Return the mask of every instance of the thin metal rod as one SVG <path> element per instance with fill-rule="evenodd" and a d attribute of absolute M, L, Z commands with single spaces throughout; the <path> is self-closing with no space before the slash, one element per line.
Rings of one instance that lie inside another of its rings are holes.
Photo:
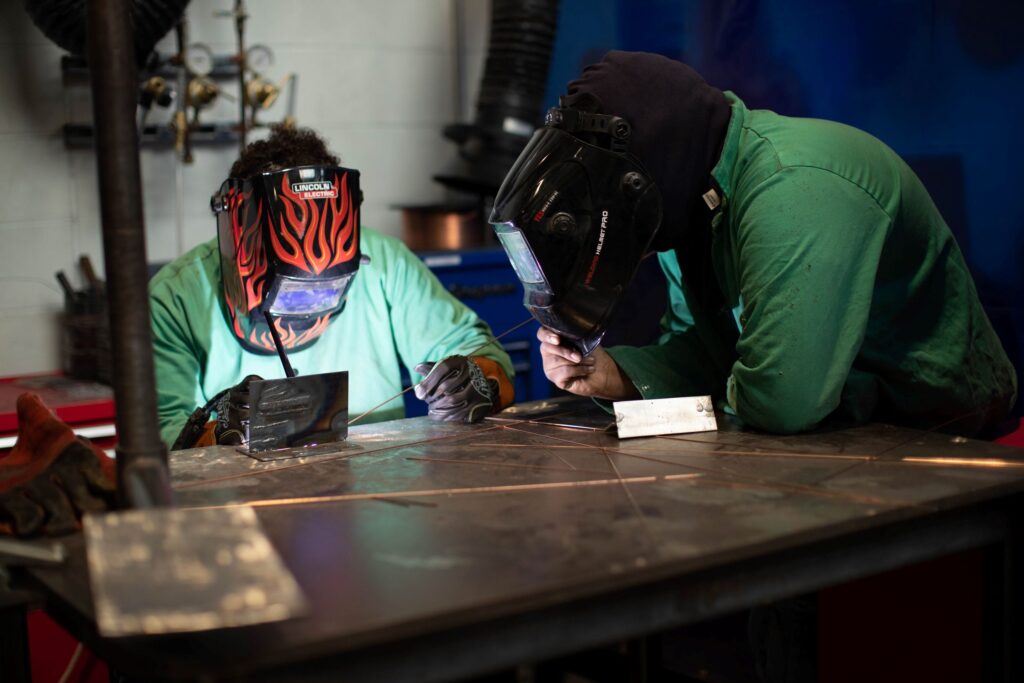
<path fill-rule="evenodd" d="M 607 448 L 600 448 L 601 451 L 617 477 L 623 491 L 631 505 L 635 514 L 639 521 L 644 532 L 649 550 L 654 551 L 658 546 L 657 538 L 649 526 L 647 518 L 642 509 L 634 497 L 626 480 L 623 476 L 614 462 Z M 703 476 L 701 473 L 696 476 Z"/>
<path fill-rule="evenodd" d="M 416 383 L 392 396 L 352 419 L 348 422 L 348 426 L 350 426 L 387 404 L 402 396 L 406 393 L 416 388 L 423 380 L 420 382 Z M 534 320 L 532 316 L 499 334 L 473 350 L 464 355 L 469 356 L 474 355 L 493 343 L 524 326 Z"/>
<path fill-rule="evenodd" d="M 754 450 L 746 451 L 726 449 L 715 449 L 713 450 L 694 450 L 684 451 L 674 454 L 682 456 L 689 455 L 705 456 L 710 455 L 723 455 L 748 457 L 797 458 L 848 460 L 861 460 L 865 461 L 874 460 L 875 456 L 848 454 L 815 453 L 809 452 L 802 453 L 794 451 L 766 451 Z M 593 450 L 595 446 L 581 445 L 567 445 L 548 445 L 544 448 L 558 448 L 574 450 Z M 506 448 L 537 448 L 532 444 L 490 443 L 490 446 Z M 532 424 L 537 424 L 547 426 L 557 426 L 544 423 L 529 421 L 520 421 Z"/>
<path fill-rule="evenodd" d="M 638 518 L 646 524 L 645 515 L 629 489 L 623 476 L 614 462 L 607 448 L 600 449 L 622 486 L 623 491 L 631 504 Z"/>
<path fill-rule="evenodd" d="M 272 315 L 268 309 L 264 314 L 266 320 L 276 349 L 282 364 L 286 377 L 291 378 L 295 377 L 295 373 L 287 357 L 278 331 L 275 324 Z"/>
<path fill-rule="evenodd" d="M 129 0 L 89 0 L 87 4 L 87 38 L 94 114 L 103 240 L 109 298 L 118 453 L 119 503 L 126 507 L 150 507 L 170 504 L 171 498 L 166 448 L 159 437 L 148 291 L 148 280 L 136 120 L 137 84 Z"/>
<path fill-rule="evenodd" d="M 466 459 L 452 459 L 428 457 L 409 457 L 404 458 L 409 461 L 413 461 L 489 467 L 498 467 L 553 471 L 564 472 L 575 472 L 608 475 L 610 473 L 606 471 L 579 469 L 574 467 L 566 468 L 537 465 L 510 463 L 504 463 Z"/>
<path fill-rule="evenodd" d="M 561 444 L 555 445 L 549 444 L 541 447 L 545 449 L 555 449 L 557 448 L 575 450 L 585 450 L 592 451 L 598 447 L 587 445 L 565 445 Z M 497 447 L 506 448 L 528 448 L 535 449 L 539 447 L 535 444 L 522 444 L 500 443 L 490 443 L 486 445 Z M 507 428 L 511 428 L 507 425 L 502 425 Z"/>
<path fill-rule="evenodd" d="M 987 407 L 980 407 L 961 415 L 937 424 L 924 431 L 924 434 L 929 434 L 950 426 L 968 418 L 973 417 L 987 409 Z M 877 457 L 880 457 L 896 449 L 905 445 L 918 438 L 920 438 L 921 434 L 914 434 L 878 453 Z"/>
<path fill-rule="evenodd" d="M 640 484 L 697 479 L 703 475 L 694 474 L 658 475 L 631 477 L 624 480 L 616 479 L 585 480 L 569 482 L 553 482 L 530 484 L 488 486 L 365 493 L 273 499 L 265 499 L 220 505 L 200 506 L 192 509 L 217 509 L 249 506 L 254 507 L 265 507 L 286 506 L 414 497 L 420 497 L 495 494 L 608 486 L 619 485 L 624 481 L 631 484 Z"/>
<path fill-rule="evenodd" d="M 248 63 L 244 39 L 245 23 L 248 16 L 246 12 L 243 0 L 235 0 L 234 11 L 238 52 L 237 58 L 239 75 L 239 138 L 240 152 L 244 150 L 247 144 L 247 134 L 248 128 L 246 112 L 247 97 L 246 92 L 246 74 Z"/>
<path fill-rule="evenodd" d="M 890 464 L 927 465 L 938 465 L 956 467 L 979 468 L 1024 468 L 1024 461 L 1018 461 L 995 458 L 969 458 L 947 457 L 905 457 L 900 460 L 891 462 Z"/>
<path fill-rule="evenodd" d="M 970 411 L 953 418 L 937 424 L 919 433 L 915 433 L 910 436 L 883 450 L 873 457 L 872 462 L 881 461 L 885 455 L 898 448 L 899 448 L 924 435 L 930 434 L 982 412 L 985 408 L 981 407 Z M 823 478 L 819 483 L 823 483 L 845 474 L 854 469 L 863 465 L 865 463 L 854 463 L 846 467 Z"/>

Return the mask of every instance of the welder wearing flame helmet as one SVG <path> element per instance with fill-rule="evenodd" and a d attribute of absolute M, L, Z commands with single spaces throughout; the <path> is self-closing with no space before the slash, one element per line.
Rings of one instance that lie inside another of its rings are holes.
<path fill-rule="evenodd" d="M 873 418 L 929 426 L 941 423 L 967 434 L 991 427 L 1007 415 L 1016 400 L 1016 375 L 986 316 L 959 248 L 920 180 L 892 150 L 863 131 L 828 121 L 791 118 L 747 108 L 737 95 L 713 88 L 688 66 L 653 54 L 611 52 L 600 63 L 586 68 L 523 151 L 499 190 L 490 219 L 526 289 L 525 305 L 543 326 L 539 333 L 546 374 L 557 386 L 576 394 L 610 400 L 706 395 L 753 427 L 784 434 L 809 429 L 831 415 L 861 421 Z M 602 348 L 599 343 L 642 257 L 655 251 L 669 285 L 669 307 L 662 321 L 663 337 L 653 346 Z"/>
<path fill-rule="evenodd" d="M 414 381 L 424 378 L 417 391 L 435 419 L 473 422 L 512 402 L 512 364 L 486 324 L 448 292 L 418 258 L 396 240 L 360 225 L 361 192 L 359 171 L 343 167 L 315 132 L 281 127 L 245 149 L 210 202 L 217 219 L 217 238 L 200 245 L 164 267 L 154 278 L 150 287 L 161 436 L 168 445 L 183 447 L 213 443 L 237 443 L 243 439 L 250 379 L 284 376 L 265 315 L 269 313 L 294 369 L 303 375 L 337 371 L 349 372 L 349 411 L 354 415 L 370 409 L 401 391 L 400 367 L 407 367 Z M 195 408 L 219 397 L 213 404 L 218 417 L 200 430 L 184 428 Z M 405 416 L 401 397 L 367 415 L 366 422 Z"/>

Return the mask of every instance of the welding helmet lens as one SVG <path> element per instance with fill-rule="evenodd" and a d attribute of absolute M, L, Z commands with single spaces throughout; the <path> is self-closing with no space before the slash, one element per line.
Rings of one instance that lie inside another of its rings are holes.
<path fill-rule="evenodd" d="M 303 280 L 281 276 L 278 280 L 277 289 L 269 304 L 269 311 L 276 316 L 311 316 L 333 311 L 339 308 L 355 274 L 351 273 L 337 278 L 322 281 L 312 280 Z"/>
<path fill-rule="evenodd" d="M 508 256 L 514 271 L 522 282 L 533 285 L 540 285 L 546 282 L 538 261 L 523 236 L 522 232 L 506 224 L 501 224 L 494 226 L 497 236 Z"/>
<path fill-rule="evenodd" d="M 590 352 L 600 341 L 627 284 L 631 280 L 660 223 L 660 196 L 639 162 L 623 151 L 615 152 L 585 141 L 551 124 L 537 131 L 506 177 L 496 197 L 490 221 L 525 290 L 524 305 L 541 324 L 554 330 L 586 354 Z"/>

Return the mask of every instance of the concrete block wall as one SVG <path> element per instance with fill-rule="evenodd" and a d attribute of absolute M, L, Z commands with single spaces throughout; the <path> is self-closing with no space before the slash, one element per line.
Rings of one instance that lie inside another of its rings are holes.
<path fill-rule="evenodd" d="M 430 179 L 455 152 L 455 146 L 440 136 L 443 125 L 471 117 L 486 50 L 489 15 L 487 0 L 248 0 L 247 44 L 269 45 L 276 59 L 266 75 L 275 81 L 292 72 L 298 77 L 296 108 L 297 123 L 319 130 L 345 165 L 361 170 L 364 196 L 363 224 L 399 236 L 401 215 L 392 206 L 440 201 L 445 191 Z M 102 274 L 103 264 L 94 152 L 64 148 L 60 127 L 67 121 L 90 122 L 91 106 L 87 84 L 63 84 L 59 65 L 62 52 L 32 25 L 18 1 L 0 4 L 0 213 L 0 377 L 59 369 L 59 315 L 63 299 L 53 274 L 63 268 L 77 285 L 82 281 L 75 265 L 79 254 L 89 254 Z M 181 165 L 171 150 L 144 149 L 141 158 L 149 261 L 165 261 L 215 235 L 208 198 L 220 185 L 237 154 L 237 146 L 195 148 L 193 165 Z M 232 0 L 193 0 L 188 9 L 190 42 L 203 42 L 219 55 L 235 51 L 233 22 L 213 15 L 231 8 Z M 453 12 L 459 10 L 463 19 L 462 79 L 456 78 Z M 201 116 L 212 120 L 236 119 L 236 105 L 224 99 Z M 282 97 L 262 118 L 271 121 L 282 118 L 286 105 Z M 169 111 L 154 110 L 149 122 L 169 121 Z M 162 52 L 174 51 L 173 32 L 159 45 Z M 226 92 L 237 93 L 234 82 L 223 82 Z"/>

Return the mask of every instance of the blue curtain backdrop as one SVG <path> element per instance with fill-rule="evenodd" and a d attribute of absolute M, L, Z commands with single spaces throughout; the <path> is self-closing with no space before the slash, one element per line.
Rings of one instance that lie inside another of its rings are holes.
<path fill-rule="evenodd" d="M 980 295 L 1019 373 L 1024 362 L 1024 175 L 1019 168 L 1024 151 L 1021 116 L 1024 111 L 1024 3 L 1019 0 L 849 0 L 842 2 L 782 0 L 561 0 L 559 28 L 546 98 L 548 107 L 556 103 L 567 82 L 609 49 L 652 51 L 687 62 L 715 86 L 737 92 L 751 108 L 768 108 L 783 114 L 830 119 L 856 126 L 880 138 L 905 158 L 924 180 L 969 261 Z"/>

